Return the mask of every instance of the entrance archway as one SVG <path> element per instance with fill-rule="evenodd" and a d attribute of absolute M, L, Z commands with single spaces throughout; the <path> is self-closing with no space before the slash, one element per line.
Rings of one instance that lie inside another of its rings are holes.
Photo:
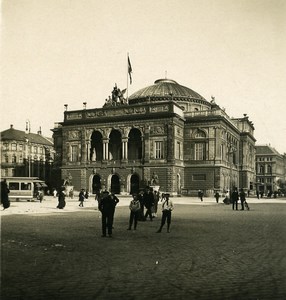
<path fill-rule="evenodd" d="M 120 183 L 119 176 L 114 174 L 113 176 L 112 174 L 111 181 L 111 189 L 110 187 L 111 193 L 117 194 L 120 194 Z"/>
<path fill-rule="evenodd" d="M 95 175 L 93 176 L 92 185 L 92 194 L 96 194 L 100 192 L 101 188 L 101 177 L 99 175 Z"/>
<path fill-rule="evenodd" d="M 135 194 L 139 193 L 139 176 L 137 174 L 133 174 L 130 179 L 130 194 L 134 194 L 135 192 Z"/>

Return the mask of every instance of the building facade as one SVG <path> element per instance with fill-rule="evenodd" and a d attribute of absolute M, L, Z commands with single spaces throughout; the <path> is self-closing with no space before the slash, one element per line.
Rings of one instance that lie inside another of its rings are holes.
<path fill-rule="evenodd" d="M 280 154 L 278 151 L 269 145 L 256 145 L 256 158 L 257 190 L 265 195 L 269 195 L 269 192 L 273 193 L 281 190 L 285 191 L 285 177 L 286 171 L 285 160 L 285 156 Z"/>
<path fill-rule="evenodd" d="M 230 190 L 233 186 L 250 190 L 255 189 L 255 147 L 254 128 L 253 124 L 245 114 L 242 118 L 231 119 L 215 102 L 214 97 L 210 102 L 191 89 L 183 86 L 170 79 L 158 79 L 155 83 L 136 92 L 126 101 L 118 88 L 114 87 L 112 94 L 102 108 L 85 109 L 70 111 L 66 108 L 63 122 L 58 123 L 53 130 L 53 135 L 56 154 L 56 159 L 61 170 L 62 180 L 69 179 L 76 190 L 84 188 L 93 193 L 104 187 L 117 194 L 133 193 L 145 186 L 154 184 L 154 178 L 161 191 L 176 195 L 184 194 L 197 195 L 198 189 L 203 190 L 205 195 L 213 195 L 214 190 Z"/>
<path fill-rule="evenodd" d="M 9 129 L 1 132 L 1 176 L 18 177 L 36 177 L 47 182 L 51 182 L 54 157 L 54 147 L 52 138 L 43 137 L 40 130 L 37 134 L 29 132 L 30 130 L 23 131 L 14 129 L 12 124 Z"/>

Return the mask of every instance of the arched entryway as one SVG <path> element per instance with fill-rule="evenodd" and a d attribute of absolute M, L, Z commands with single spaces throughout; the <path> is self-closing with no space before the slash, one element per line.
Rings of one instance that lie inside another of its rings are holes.
<path fill-rule="evenodd" d="M 130 194 L 135 194 L 139 193 L 139 176 L 137 174 L 133 174 L 130 178 Z"/>
<path fill-rule="evenodd" d="M 101 189 L 101 178 L 100 176 L 96 174 L 96 175 L 93 176 L 92 185 L 92 194 L 97 194 Z"/>
<path fill-rule="evenodd" d="M 111 185 L 110 189 L 111 193 L 118 194 L 120 194 L 120 183 L 119 176 L 115 174 L 113 176 L 112 174 L 111 181 Z"/>

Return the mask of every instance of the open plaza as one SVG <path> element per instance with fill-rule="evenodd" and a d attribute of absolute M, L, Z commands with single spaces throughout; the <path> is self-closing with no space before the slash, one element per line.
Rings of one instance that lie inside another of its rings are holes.
<path fill-rule="evenodd" d="M 224 205 L 221 200 L 217 205 L 214 198 L 205 198 L 202 203 L 198 198 L 186 197 L 172 198 L 175 206 L 172 216 L 171 232 L 167 233 L 165 227 L 160 234 L 156 232 L 160 224 L 161 211 L 153 221 L 139 222 L 136 231 L 128 231 L 129 208 L 130 197 L 121 197 L 115 213 L 113 238 L 101 238 L 101 215 L 97 208 L 97 203 L 93 197 L 84 202 L 84 208 L 79 207 L 77 198 L 67 200 L 66 207 L 62 210 L 57 209 L 57 198 L 45 196 L 43 202 L 11 202 L 10 208 L 1 212 L 1 299 L 131 299 L 282 299 L 286 299 L 286 218 L 286 198 L 268 199 L 248 198 L 250 211 L 233 211 L 231 205 Z"/>

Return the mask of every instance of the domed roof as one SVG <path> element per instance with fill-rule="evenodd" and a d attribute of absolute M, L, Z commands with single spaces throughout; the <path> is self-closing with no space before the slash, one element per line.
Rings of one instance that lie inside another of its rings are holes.
<path fill-rule="evenodd" d="M 170 79 L 157 79 L 153 85 L 143 88 L 136 92 L 132 94 L 129 98 L 129 104 L 133 104 L 138 103 L 145 102 L 149 100 L 153 101 L 162 100 L 166 100 L 183 101 L 201 100 L 206 101 L 203 97 L 191 89 L 186 87 L 179 84 L 175 81 Z"/>

